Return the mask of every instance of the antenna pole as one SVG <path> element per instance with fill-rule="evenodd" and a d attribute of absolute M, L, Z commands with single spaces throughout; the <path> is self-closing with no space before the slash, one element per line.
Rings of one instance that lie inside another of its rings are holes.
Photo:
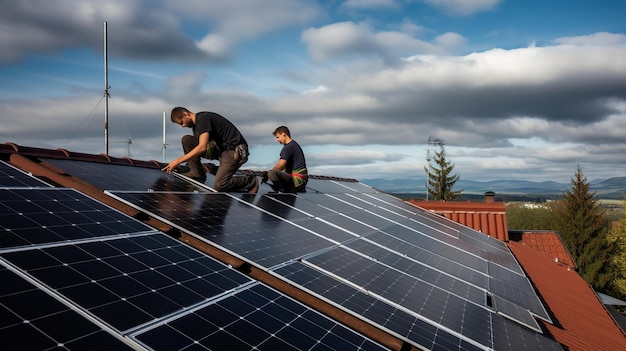
<path fill-rule="evenodd" d="M 162 162 L 165 163 L 166 157 L 166 146 L 167 148 L 166 139 L 166 113 L 164 110 L 163 115 L 163 139 L 162 158 Z"/>
<path fill-rule="evenodd" d="M 108 123 L 108 112 L 109 114 L 108 107 L 109 92 L 108 73 L 108 64 L 107 41 L 107 22 L 104 22 L 104 80 L 105 88 L 104 86 L 105 109 L 104 113 L 105 115 L 105 119 L 104 126 L 105 128 L 104 132 L 105 142 L 105 155 L 109 155 L 109 146 Z"/>

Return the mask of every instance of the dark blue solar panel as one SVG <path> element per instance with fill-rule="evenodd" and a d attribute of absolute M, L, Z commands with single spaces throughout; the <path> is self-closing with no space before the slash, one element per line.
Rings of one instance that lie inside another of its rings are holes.
<path fill-rule="evenodd" d="M 429 251 L 421 247 L 418 242 L 411 242 L 403 240 L 391 235 L 378 231 L 367 236 L 367 239 L 377 243 L 389 249 L 399 253 L 419 262 L 423 262 L 427 266 L 435 268 L 453 276 L 461 278 L 465 281 L 482 288 L 488 289 L 488 281 L 487 268 L 483 272 L 473 269 L 451 259 L 442 256 L 432 251 Z"/>
<path fill-rule="evenodd" d="M 293 263 L 275 270 L 276 273 L 312 292 L 338 305 L 358 317 L 369 321 L 400 336 L 417 347 L 432 350 L 460 350 L 467 351 L 480 350 L 484 348 L 476 345 L 429 322 L 383 301 L 375 297 L 309 267 L 298 263 Z"/>
<path fill-rule="evenodd" d="M 408 257 L 374 244 L 366 240 L 359 239 L 346 244 L 345 246 L 374 259 L 399 271 L 432 285 L 436 286 L 453 294 L 477 304 L 484 304 L 486 300 L 486 295 L 485 290 L 477 287 L 461 279 L 445 273 L 433 267 L 426 266 L 426 265 Z"/>
<path fill-rule="evenodd" d="M 153 229 L 140 222 L 72 189 L 49 188 L 29 189 L 13 189 L 0 189 L 0 228 L 3 232 L 0 236 L 0 248 L 11 248 L 66 241 L 132 233 Z"/>
<path fill-rule="evenodd" d="M 178 194 L 151 192 L 147 193 L 134 193 L 110 192 L 115 196 L 138 208 L 161 218 L 213 244 L 221 247 L 250 262 L 263 268 L 269 268 L 326 248 L 333 247 L 334 243 L 311 231 L 252 207 L 247 203 L 226 194 L 215 193 L 203 194 Z"/>
<path fill-rule="evenodd" d="M 307 185 L 307 193 L 338 193 L 355 192 L 354 188 L 358 183 L 354 182 L 340 181 L 325 179 L 317 179 L 310 176 Z M 353 187 L 349 186 L 353 185 Z"/>
<path fill-rule="evenodd" d="M 0 187 L 49 187 L 51 186 L 38 179 L 22 171 L 3 161 L 0 161 Z"/>
<path fill-rule="evenodd" d="M 498 295 L 510 301 L 531 311 L 531 312 L 547 321 L 552 321 L 527 277 L 518 274 L 514 274 L 495 264 L 490 263 L 489 267 L 490 277 L 490 290 L 494 295 Z"/>
<path fill-rule="evenodd" d="M 161 233 L 105 240 L 3 253 L 2 257 L 35 279 L 72 301 L 116 330 L 123 331 L 153 322 L 207 300 L 249 282 L 249 278 L 190 247 Z"/>
<path fill-rule="evenodd" d="M 341 248 L 336 248 L 315 256 L 306 258 L 304 262 L 334 275 L 398 305 L 425 319 L 484 345 L 489 345 L 491 341 L 490 322 L 492 314 L 485 305 L 486 299 L 482 305 L 465 299 L 399 271 L 345 249 Z M 477 325 L 484 326 L 479 330 L 474 330 Z"/>
<path fill-rule="evenodd" d="M 0 329 L 0 347 L 5 350 L 132 350 L 133 348 L 100 327 L 93 322 L 13 272 L 8 270 L 4 266 L 0 266 Z"/>
<path fill-rule="evenodd" d="M 477 271 L 487 273 L 487 262 L 484 258 L 461 249 L 453 244 L 442 241 L 433 233 L 432 229 L 422 228 L 422 229 L 410 227 L 403 225 L 394 225 L 383 229 L 384 233 L 411 244 L 450 260 L 461 264 Z M 445 236 L 444 233 L 439 235 Z"/>
<path fill-rule="evenodd" d="M 297 196 L 290 194 L 265 194 L 264 197 L 270 197 L 275 200 L 279 201 L 294 207 L 301 211 L 306 213 L 311 216 L 324 216 L 335 212 L 321 206 L 314 202 L 308 200 L 306 195 L 301 194 Z"/>
<path fill-rule="evenodd" d="M 563 351 L 562 346 L 554 340 L 550 339 L 543 335 L 535 332 L 530 329 L 521 327 L 517 324 L 504 318 L 494 318 L 493 323 L 493 336 L 494 350 L 513 351 L 519 350 L 558 351 Z"/>
<path fill-rule="evenodd" d="M 151 190 L 156 191 L 167 191 L 206 192 L 210 191 L 208 188 L 199 186 L 176 175 L 170 175 L 155 168 L 134 167 L 130 166 L 111 164 L 68 160 L 48 159 L 43 159 L 47 162 L 75 177 L 79 178 L 101 189 L 106 190 L 143 191 Z M 207 172 L 207 179 L 205 183 L 211 185 L 213 181 L 214 177 Z"/>
<path fill-rule="evenodd" d="M 386 348 L 280 293 L 265 286 L 257 284 L 227 297 L 148 330 L 141 332 L 134 336 L 137 341 L 150 348 L 161 349 L 164 345 L 170 350 L 206 349 L 211 350 L 294 350 L 386 350 Z"/>

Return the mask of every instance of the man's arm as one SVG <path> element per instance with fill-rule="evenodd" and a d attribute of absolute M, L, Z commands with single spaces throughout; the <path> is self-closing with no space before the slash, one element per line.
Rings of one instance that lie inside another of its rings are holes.
<path fill-rule="evenodd" d="M 170 173 L 178 167 L 182 163 L 188 161 L 188 160 L 206 153 L 206 149 L 209 141 L 209 132 L 204 132 L 199 137 L 199 141 L 198 145 L 187 153 L 173 160 L 165 167 L 160 170 Z"/>
<path fill-rule="evenodd" d="M 288 162 L 284 159 L 279 159 L 279 160 L 276 164 L 272 169 L 273 170 L 283 170 L 285 167 L 287 163 Z"/>

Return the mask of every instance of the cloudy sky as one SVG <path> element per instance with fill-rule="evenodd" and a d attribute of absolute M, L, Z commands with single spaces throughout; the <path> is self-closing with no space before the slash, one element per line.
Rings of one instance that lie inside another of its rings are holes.
<path fill-rule="evenodd" d="M 162 161 L 164 112 L 166 116 L 166 161 L 181 155 L 180 137 L 189 131 L 169 122 L 169 110 L 179 105 L 196 112 L 208 110 L 223 114 L 237 125 L 251 145 L 251 158 L 244 168 L 267 169 L 276 162 L 281 147 L 270 134 L 278 125 L 287 125 L 306 152 L 310 173 L 362 179 L 423 177 L 429 137 L 443 140 L 448 158 L 462 179 L 482 181 L 504 179 L 569 182 L 579 164 L 589 180 L 626 176 L 626 4 L 623 0 L 571 1 L 487 0 L 106 0 L 1 0 L 0 9 L 0 142 L 97 154 L 105 152 L 104 121 L 104 29 L 106 21 L 109 91 L 109 155 Z"/>

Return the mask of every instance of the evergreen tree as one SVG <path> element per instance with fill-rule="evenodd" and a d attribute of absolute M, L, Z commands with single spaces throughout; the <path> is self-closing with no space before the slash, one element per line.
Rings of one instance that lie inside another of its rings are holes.
<path fill-rule="evenodd" d="M 424 167 L 428 175 L 427 184 L 427 192 L 436 200 L 451 200 L 458 199 L 461 197 L 463 189 L 454 192 L 452 189 L 454 185 L 461 177 L 457 174 L 453 174 L 454 166 L 451 162 L 446 160 L 445 149 L 443 143 L 439 143 L 440 148 L 439 152 L 435 151 L 434 164 L 429 161 L 428 168 Z"/>
<path fill-rule="evenodd" d="M 609 266 L 610 258 L 610 245 L 607 239 L 608 223 L 607 218 L 598 201 L 595 192 L 590 192 L 590 186 L 579 165 L 576 174 L 571 180 L 572 188 L 565 193 L 561 202 L 561 206 L 556 207 L 556 220 L 557 229 L 570 253 L 573 257 L 578 267 L 578 271 L 582 278 L 598 290 L 602 290 L 612 279 Z"/>
<path fill-rule="evenodd" d="M 614 275 L 613 279 L 610 284 L 607 293 L 612 296 L 624 300 L 626 299 L 626 197 L 623 203 L 624 209 L 623 217 L 621 219 L 616 225 L 612 226 L 609 236 L 609 241 L 613 246 L 613 251 L 611 255 L 611 271 Z M 622 306 L 621 311 L 622 313 L 626 312 L 626 308 Z"/>

